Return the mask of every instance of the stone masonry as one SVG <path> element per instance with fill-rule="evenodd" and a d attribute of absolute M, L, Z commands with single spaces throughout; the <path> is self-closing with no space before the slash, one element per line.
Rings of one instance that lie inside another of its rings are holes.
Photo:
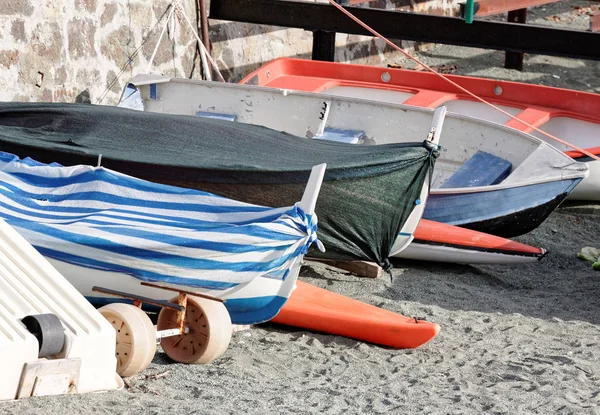
<path fill-rule="evenodd" d="M 201 72 L 196 39 L 184 19 L 177 15 L 166 23 L 167 28 L 151 65 L 150 61 L 166 18 L 162 18 L 171 2 L 167 0 L 0 0 L 0 101 L 37 101 L 90 102 L 110 105 L 115 104 L 127 79 L 138 73 L 150 72 L 180 77 L 201 78 Z M 260 65 L 278 57 L 294 57 L 309 58 L 312 45 L 312 34 L 303 30 L 269 27 L 232 22 L 210 20 L 211 53 L 217 62 L 226 81 L 236 82 Z M 337 34 L 336 61 L 378 65 L 393 57 L 393 52 L 382 41 L 368 37 Z M 456 2 L 449 0 L 416 1 L 412 0 L 379 0 L 370 4 L 374 7 L 406 8 L 435 13 L 450 13 Z M 193 25 L 197 26 L 198 16 L 196 0 L 181 0 L 180 4 Z"/>

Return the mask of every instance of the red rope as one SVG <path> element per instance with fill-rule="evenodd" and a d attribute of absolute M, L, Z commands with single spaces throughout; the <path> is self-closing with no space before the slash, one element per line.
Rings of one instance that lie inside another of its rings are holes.
<path fill-rule="evenodd" d="M 544 135 L 556 141 L 574 149 L 585 155 L 597 160 L 600 160 L 600 158 L 584 149 L 578 147 L 542 130 L 512 115 L 466 89 L 433 69 L 400 47 L 393 43 L 356 17 L 350 12 L 338 4 L 333 0 L 327 0 L 333 5 L 365 29 L 372 33 L 375 36 L 386 42 L 390 46 L 416 62 L 423 67 L 454 86 L 482 103 L 486 104 L 507 116 Z"/>

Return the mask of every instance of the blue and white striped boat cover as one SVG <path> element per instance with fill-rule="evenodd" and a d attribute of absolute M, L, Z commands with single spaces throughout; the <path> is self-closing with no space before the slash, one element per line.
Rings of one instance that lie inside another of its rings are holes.
<path fill-rule="evenodd" d="M 46 165 L 27 158 L 22 160 L 12 154 L 0 152 L 0 216 L 16 229 L 45 256 L 80 266 L 129 274 L 141 280 L 169 283 L 212 289 L 226 289 L 262 276 L 284 280 L 291 265 L 316 239 L 317 220 L 315 215 L 308 215 L 299 207 L 270 208 L 243 203 L 204 192 L 148 182 L 100 167 L 82 166 L 64 167 L 57 164 Z"/>

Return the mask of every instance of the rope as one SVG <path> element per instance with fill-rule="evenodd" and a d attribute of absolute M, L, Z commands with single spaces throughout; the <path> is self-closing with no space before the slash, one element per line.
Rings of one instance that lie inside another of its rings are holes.
<path fill-rule="evenodd" d="M 225 83 L 225 81 L 216 63 L 212 58 L 209 51 L 206 48 L 200 37 L 190 21 L 184 12 L 180 7 L 181 7 L 177 1 L 176 7 L 180 14 L 184 18 L 188 25 L 191 31 L 196 38 L 199 44 L 202 53 L 210 63 L 213 68 L 217 74 L 220 81 Z M 206 65 L 206 62 L 203 60 L 204 67 L 207 74 L 207 79 L 210 80 L 210 74 Z"/>
<path fill-rule="evenodd" d="M 119 72 L 113 80 L 106 88 L 97 101 L 97 104 L 101 104 L 103 100 L 107 96 L 111 89 L 120 78 L 125 71 L 128 65 L 129 67 L 137 55 L 147 42 L 154 31 L 159 25 L 165 17 L 170 11 L 170 5 L 168 6 L 155 24 L 148 33 L 139 46 L 128 59 Z"/>
<path fill-rule="evenodd" d="M 445 76 L 439 73 L 400 47 L 393 43 L 356 17 L 350 12 L 338 4 L 333 0 L 328 0 L 329 2 L 362 27 L 385 42 L 390 46 L 403 54 L 437 76 L 443 79 L 465 93 L 479 101 L 491 107 L 509 117 L 517 121 L 539 133 L 566 146 L 573 148 L 583 154 L 596 160 L 600 160 L 600 158 L 584 149 L 580 148 L 561 139 L 534 126 L 514 116 L 464 88 Z"/>

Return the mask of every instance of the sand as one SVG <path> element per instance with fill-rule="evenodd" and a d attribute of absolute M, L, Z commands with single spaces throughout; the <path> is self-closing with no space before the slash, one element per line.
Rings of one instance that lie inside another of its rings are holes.
<path fill-rule="evenodd" d="M 302 280 L 405 315 L 424 317 L 441 325 L 441 333 L 429 343 L 415 350 L 395 350 L 334 336 L 311 333 L 273 325 L 261 325 L 234 334 L 231 345 L 222 358 L 206 366 L 174 364 L 159 350 L 150 368 L 130 381 L 131 388 L 105 393 L 37 398 L 0 403 L 0 413 L 73 415 L 90 413 L 125 414 L 321 413 L 528 414 L 600 414 L 600 272 L 592 270 L 590 264 L 575 257 L 582 246 L 600 246 L 600 206 L 562 206 L 536 230 L 516 240 L 549 249 L 550 254 L 539 263 L 510 266 L 475 266 L 395 261 L 392 279 L 388 275 L 376 280 L 363 279 L 319 265 L 303 267 Z M 418 55 L 433 65 L 456 64 L 456 73 L 523 81 L 600 92 L 600 63 L 527 55 L 523 72 L 502 69 L 504 53 L 439 45 Z M 557 15 L 575 19 L 567 24 L 585 29 L 588 20 L 573 13 L 571 6 L 592 4 L 576 0 L 533 10 L 542 23 L 558 24 L 543 17 Z"/>

